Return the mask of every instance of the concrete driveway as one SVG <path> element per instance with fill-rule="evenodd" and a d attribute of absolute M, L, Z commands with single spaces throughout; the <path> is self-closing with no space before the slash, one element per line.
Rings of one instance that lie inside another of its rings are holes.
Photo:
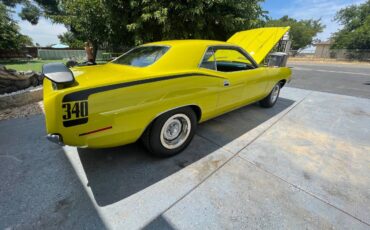
<path fill-rule="evenodd" d="M 201 125 L 194 140 L 184 153 L 168 159 L 160 159 L 149 156 L 138 143 L 122 147 L 102 150 L 78 149 L 71 147 L 60 147 L 45 140 L 43 116 L 33 116 L 26 119 L 17 119 L 0 122 L 0 229 L 38 229 L 42 228 L 63 229 L 135 229 L 139 228 L 154 229 L 294 229 L 370 229 L 370 100 L 366 99 L 285 87 L 275 108 L 263 109 L 255 105 L 245 107 L 212 120 Z"/>

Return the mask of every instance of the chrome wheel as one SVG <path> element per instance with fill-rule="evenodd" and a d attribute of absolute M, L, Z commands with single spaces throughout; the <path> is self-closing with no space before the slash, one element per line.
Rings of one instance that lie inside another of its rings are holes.
<path fill-rule="evenodd" d="M 275 102 L 277 99 L 278 98 L 280 89 L 280 85 L 278 84 L 276 84 L 273 89 L 271 93 L 271 103 L 275 103 Z"/>
<path fill-rule="evenodd" d="M 191 129 L 191 123 L 189 118 L 184 114 L 175 114 L 168 119 L 163 126 L 161 130 L 160 137 L 161 144 L 166 148 L 169 149 L 174 149 L 182 145 L 187 139 L 190 133 Z"/>

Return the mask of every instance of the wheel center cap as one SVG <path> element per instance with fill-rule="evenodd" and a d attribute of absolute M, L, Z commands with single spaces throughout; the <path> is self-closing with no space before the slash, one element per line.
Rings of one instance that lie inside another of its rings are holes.
<path fill-rule="evenodd" d="M 176 138 L 180 134 L 181 128 L 181 123 L 178 121 L 176 120 L 174 121 L 170 124 L 169 124 L 165 133 L 165 138 L 169 140 L 172 140 Z"/>

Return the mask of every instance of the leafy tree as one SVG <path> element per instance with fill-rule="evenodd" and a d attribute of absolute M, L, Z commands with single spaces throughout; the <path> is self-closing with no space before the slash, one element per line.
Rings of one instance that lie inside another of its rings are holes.
<path fill-rule="evenodd" d="M 262 10 L 259 3 L 263 0 L 220 0 L 216 1 L 208 0 L 177 1 L 165 0 L 156 0 L 152 1 L 144 0 L 139 1 L 137 0 L 126 1 L 124 0 L 112 1 L 104 0 L 105 4 L 110 12 L 109 16 L 113 35 L 120 38 L 121 43 L 125 41 L 129 44 L 140 44 L 151 41 L 170 39 L 210 39 L 225 40 L 238 31 L 260 26 L 266 12 Z"/>
<path fill-rule="evenodd" d="M 95 48 L 103 47 L 112 49 L 136 45 L 151 41 L 170 39 L 177 39 L 196 38 L 225 40 L 233 34 L 238 31 L 260 26 L 265 13 L 261 8 L 259 3 L 263 0 L 220 0 L 216 1 L 208 0 L 179 1 L 165 0 L 118 0 L 114 1 L 104 0 L 76 0 L 72 1 L 64 0 L 54 0 L 54 8 L 52 3 L 48 6 L 53 10 L 45 11 L 44 15 L 50 18 L 55 22 L 65 24 L 74 37 L 79 40 L 84 41 L 90 40 Z M 44 6 L 46 1 L 36 0 L 41 9 L 49 9 Z"/>
<path fill-rule="evenodd" d="M 291 48 L 294 50 L 300 50 L 312 44 L 314 40 L 314 38 L 318 33 L 322 32 L 325 27 L 322 23 L 320 19 L 316 20 L 311 19 L 309 20 L 298 20 L 291 18 L 287 16 L 283 16 L 282 18 L 275 20 L 269 20 L 266 22 L 266 26 L 291 26 L 290 32 L 289 32 L 292 40 L 292 44 Z"/>
<path fill-rule="evenodd" d="M 109 23 L 107 23 L 109 13 L 101 0 L 76 0 L 72 1 L 68 0 L 61 0 L 59 3 L 59 13 L 55 15 L 56 14 L 45 13 L 50 18 L 55 22 L 59 23 L 63 23 L 69 30 L 77 40 L 82 41 L 90 41 L 94 48 L 94 58 L 96 57 L 97 51 L 100 46 L 106 41 L 109 36 Z"/>
<path fill-rule="evenodd" d="M 358 5 L 353 5 L 345 8 L 338 11 L 335 17 L 335 20 L 342 24 L 343 28 L 337 32 L 331 37 L 334 42 L 332 48 L 358 49 L 370 49 L 370 0 L 362 4 Z"/>
<path fill-rule="evenodd" d="M 170 39 L 210 39 L 225 40 L 238 31 L 261 26 L 266 13 L 261 9 L 260 4 L 263 0 L 201 0 L 183 1 L 161 0 L 118 0 L 114 1 L 106 0 L 33 0 L 5 0 L 9 6 L 22 3 L 23 7 L 20 17 L 33 23 L 37 23 L 38 18 L 42 15 L 51 19 L 55 22 L 64 24 L 77 40 L 84 41 L 90 40 L 95 48 L 95 53 L 99 47 L 115 48 L 136 45 L 151 41 Z M 67 39 L 65 34 L 59 38 Z"/>
<path fill-rule="evenodd" d="M 38 22 L 40 15 L 41 17 L 41 13 L 40 9 L 29 0 L 1 0 L 0 2 L 6 6 L 13 8 L 18 4 L 22 6 L 21 13 L 20 11 L 19 16 L 23 19 L 21 20 L 25 20 L 29 21 L 32 25 L 36 25 Z"/>
<path fill-rule="evenodd" d="M 26 20 L 30 22 L 32 25 L 36 25 L 38 23 L 39 17 L 41 13 L 40 9 L 36 6 L 31 4 L 30 2 L 26 2 L 25 5 L 25 6 L 19 14 L 19 16 L 23 19 L 21 20 Z"/>
<path fill-rule="evenodd" d="M 58 37 L 61 43 L 66 44 L 70 47 L 73 48 L 80 48 L 84 47 L 84 42 L 76 38 L 74 34 L 71 32 L 68 31 L 62 34 L 58 35 Z"/>
<path fill-rule="evenodd" d="M 9 11 L 6 6 L 2 3 L 0 1 L 0 49 L 18 49 L 27 45 L 32 45 L 32 39 L 29 37 L 21 34 L 19 30 L 19 26 L 17 24 L 10 16 Z"/>

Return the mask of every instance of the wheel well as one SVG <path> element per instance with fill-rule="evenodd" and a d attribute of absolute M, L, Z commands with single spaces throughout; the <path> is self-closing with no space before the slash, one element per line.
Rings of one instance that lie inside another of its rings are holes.
<path fill-rule="evenodd" d="M 281 88 L 286 84 L 286 80 L 284 79 L 279 81 Z"/>
<path fill-rule="evenodd" d="M 194 105 L 190 105 L 190 109 L 191 107 L 195 113 L 197 117 L 198 123 L 200 121 L 202 113 L 201 114 L 201 110 L 199 106 Z"/>
<path fill-rule="evenodd" d="M 186 107 L 190 107 L 195 113 L 197 117 L 198 122 L 200 121 L 202 113 L 201 115 L 201 108 L 199 106 L 195 105 L 188 105 L 186 106 L 175 108 L 174 109 L 182 108 Z M 156 117 L 149 123 L 145 129 L 146 131 L 153 123 L 161 114 Z M 167 110 L 169 111 L 163 112 L 165 113 L 170 111 L 172 110 Z"/>

